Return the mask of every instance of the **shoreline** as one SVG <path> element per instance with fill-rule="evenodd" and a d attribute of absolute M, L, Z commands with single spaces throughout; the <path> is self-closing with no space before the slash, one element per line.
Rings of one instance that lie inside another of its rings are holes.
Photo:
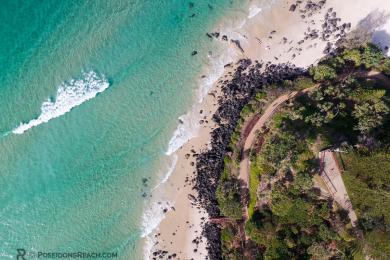
<path fill-rule="evenodd" d="M 153 238 L 157 243 L 153 245 L 150 257 L 156 257 L 187 259 L 203 259 L 209 256 L 212 260 L 218 257 L 218 241 L 214 241 L 219 234 L 216 226 L 207 224 L 210 215 L 216 217 L 219 213 L 212 192 L 221 171 L 220 164 L 224 157 L 216 158 L 211 168 L 204 169 L 205 162 L 210 164 L 210 151 L 215 148 L 215 144 L 226 146 L 230 136 L 229 132 L 232 128 L 227 132 L 220 131 L 221 125 L 216 124 L 213 119 L 226 119 L 222 108 L 221 90 L 230 80 L 233 71 L 232 67 L 226 67 L 223 75 L 211 88 L 203 100 L 199 112 L 200 117 L 204 117 L 199 125 L 199 132 L 176 151 L 172 153 L 178 156 L 176 166 L 165 184 L 167 197 L 172 197 L 172 208 L 167 210 L 164 218 L 160 223 L 157 229 L 152 232 Z M 351 14 L 345 8 L 353 1 L 340 2 L 329 0 L 319 8 L 315 6 L 307 11 L 311 14 L 309 19 L 303 18 L 298 5 L 293 13 L 289 10 L 295 1 L 280 1 L 267 13 L 260 11 L 250 19 L 246 20 L 244 26 L 235 33 L 242 35 L 245 40 L 238 42 L 244 52 L 239 56 L 255 60 L 261 60 L 259 64 L 290 64 L 305 68 L 316 62 L 325 55 L 324 50 L 329 46 L 328 42 L 335 43 L 338 39 L 332 37 L 341 31 L 337 30 L 330 33 L 330 39 L 322 40 L 323 33 L 318 29 L 318 37 L 307 36 L 307 27 L 318 28 L 327 20 L 323 18 L 331 6 L 337 12 L 341 13 L 341 22 L 337 27 L 350 23 L 352 29 L 373 10 L 386 1 L 378 1 L 365 8 L 363 13 Z M 286 70 L 294 75 L 294 68 L 274 66 L 266 75 L 271 76 L 283 77 L 274 73 Z M 245 98 L 239 101 L 243 104 L 251 97 L 248 93 L 257 87 L 240 89 L 242 95 L 248 94 Z M 236 116 L 228 115 L 233 125 L 240 110 L 240 106 L 235 106 L 236 111 L 232 112 Z M 204 229 L 208 234 L 216 232 L 215 236 L 204 237 Z M 250 66 L 244 60 L 238 66 Z M 356 4 L 361 5 L 368 4 L 360 0 Z M 311 25 L 311 20 L 319 23 Z M 226 151 L 221 147 L 221 154 Z M 219 140 L 223 135 L 225 140 Z M 207 190 L 211 194 L 204 194 Z M 206 250 L 208 246 L 214 247 Z M 219 115 L 215 116 L 218 109 Z M 346 29 L 345 34 L 350 30 Z M 244 79 L 246 75 L 240 77 Z M 219 83 L 223 83 L 222 88 Z"/>

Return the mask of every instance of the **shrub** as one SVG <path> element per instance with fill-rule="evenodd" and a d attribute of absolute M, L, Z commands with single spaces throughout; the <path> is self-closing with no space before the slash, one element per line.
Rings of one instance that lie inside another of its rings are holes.
<path fill-rule="evenodd" d="M 358 48 L 357 50 L 356 48 L 354 49 L 346 49 L 342 54 L 342 58 L 347 61 L 351 62 L 357 67 L 362 65 L 362 57 L 361 53 Z"/>
<path fill-rule="evenodd" d="M 251 104 L 246 104 L 243 108 L 240 114 L 240 117 L 243 118 L 244 118 L 254 112 L 253 108 Z"/>
<path fill-rule="evenodd" d="M 320 82 L 322 81 L 335 79 L 337 76 L 335 69 L 327 65 L 323 64 L 313 67 L 311 67 L 309 71 L 315 81 Z"/>
<path fill-rule="evenodd" d="M 313 86 L 314 84 L 313 80 L 311 78 L 307 77 L 299 77 L 294 81 L 293 86 L 294 84 L 294 89 L 298 90 L 302 90 Z"/>
<path fill-rule="evenodd" d="M 362 56 L 362 62 L 367 69 L 368 67 L 368 69 L 378 65 L 383 57 L 384 57 L 383 54 L 382 50 L 377 46 L 374 44 L 372 44 L 370 43 L 363 47 Z"/>
<path fill-rule="evenodd" d="M 230 178 L 220 182 L 216 192 L 216 196 L 218 201 L 219 207 L 223 215 L 232 219 L 242 219 L 242 206 L 243 208 L 241 197 L 241 186 L 236 178 Z"/>
<path fill-rule="evenodd" d="M 277 133 L 268 138 L 264 145 L 263 152 L 263 157 L 266 163 L 272 165 L 276 168 L 280 166 L 282 160 L 289 158 L 293 164 L 296 160 L 296 156 L 304 149 L 302 142 L 301 144 L 296 137 L 287 133 Z"/>
<path fill-rule="evenodd" d="M 382 64 L 380 65 L 378 69 L 384 73 L 385 75 L 390 76 L 390 58 L 386 58 Z"/>
<path fill-rule="evenodd" d="M 222 242 L 228 243 L 232 243 L 235 236 L 235 230 L 229 225 L 225 227 L 221 230 L 221 238 Z"/>
<path fill-rule="evenodd" d="M 267 93 L 263 91 L 261 91 L 257 93 L 255 97 L 256 101 L 260 101 L 265 99 L 267 97 Z"/>

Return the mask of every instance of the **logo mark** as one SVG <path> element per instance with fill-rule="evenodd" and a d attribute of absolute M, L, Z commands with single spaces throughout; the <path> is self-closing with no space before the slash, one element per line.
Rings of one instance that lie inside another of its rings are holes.
<path fill-rule="evenodd" d="M 26 258 L 24 257 L 26 254 L 26 250 L 24 249 L 17 249 L 17 260 L 26 260 Z"/>

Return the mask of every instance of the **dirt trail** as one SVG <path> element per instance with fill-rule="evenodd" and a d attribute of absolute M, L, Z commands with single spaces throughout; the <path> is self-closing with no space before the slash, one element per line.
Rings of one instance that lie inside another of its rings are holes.
<path fill-rule="evenodd" d="M 316 88 L 321 84 L 317 84 L 301 91 L 294 91 L 284 95 L 280 96 L 270 104 L 255 124 L 250 124 L 249 128 L 244 131 L 249 132 L 246 137 L 243 148 L 242 157 L 239 168 L 239 179 L 243 180 L 246 184 L 249 189 L 249 157 L 251 148 L 253 144 L 256 139 L 256 135 L 266 124 L 272 117 L 280 106 L 287 101 L 305 93 L 310 92 Z"/>
<path fill-rule="evenodd" d="M 385 85 L 385 87 L 390 89 L 390 79 L 385 75 L 381 72 L 380 71 L 372 70 L 373 71 L 369 71 L 366 75 L 367 77 L 376 79 L 383 82 Z"/>

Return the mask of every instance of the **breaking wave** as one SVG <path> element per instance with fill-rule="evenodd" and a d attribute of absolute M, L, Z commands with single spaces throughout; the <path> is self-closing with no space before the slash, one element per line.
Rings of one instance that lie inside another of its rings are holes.
<path fill-rule="evenodd" d="M 83 73 L 81 78 L 76 80 L 74 79 L 61 83 L 57 91 L 55 99 L 51 100 L 50 98 L 41 104 L 41 113 L 38 118 L 30 120 L 28 123 L 22 123 L 12 131 L 15 134 L 21 134 L 30 129 L 43 123 L 46 123 L 52 119 L 60 116 L 68 112 L 73 108 L 80 105 L 86 101 L 95 97 L 98 93 L 102 92 L 109 87 L 109 81 L 103 76 L 99 75 L 93 71 Z"/>
<path fill-rule="evenodd" d="M 248 19 L 250 19 L 256 16 L 256 15 L 262 11 L 262 8 L 255 6 L 251 6 L 249 9 Z"/>

